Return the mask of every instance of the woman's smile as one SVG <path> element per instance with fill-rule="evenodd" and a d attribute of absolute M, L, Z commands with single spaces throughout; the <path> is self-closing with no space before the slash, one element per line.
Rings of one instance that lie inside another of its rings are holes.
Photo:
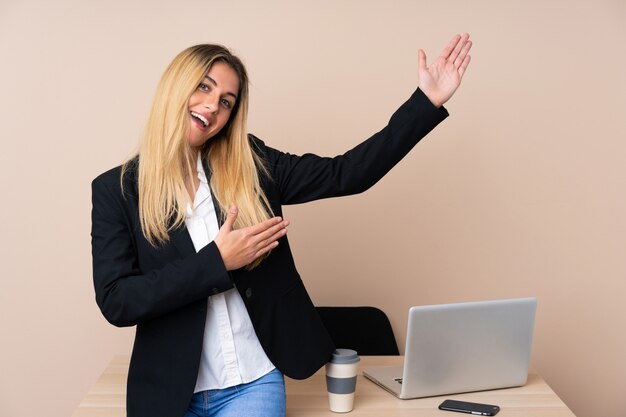
<path fill-rule="evenodd" d="M 190 112 L 191 118 L 192 120 L 200 130 L 204 131 L 209 128 L 210 124 L 210 117 L 208 114 L 206 115 L 196 112 L 192 111 Z"/>

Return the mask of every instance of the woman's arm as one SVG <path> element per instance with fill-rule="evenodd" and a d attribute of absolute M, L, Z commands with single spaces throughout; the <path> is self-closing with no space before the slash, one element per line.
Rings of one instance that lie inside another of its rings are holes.
<path fill-rule="evenodd" d="M 360 193 L 372 186 L 378 181 L 394 166 L 427 134 L 448 115 L 442 105 L 450 99 L 457 89 L 470 61 L 469 51 L 472 45 L 468 34 L 454 36 L 441 54 L 429 67 L 426 63 L 426 57 L 423 51 L 419 49 L 419 87 L 409 100 L 396 111 L 385 128 L 354 148 L 342 155 L 332 158 L 325 158 L 310 154 L 299 156 L 283 153 L 259 144 L 259 148 L 265 156 L 270 171 L 279 188 L 281 204 L 294 204 L 324 198 Z"/>
<path fill-rule="evenodd" d="M 123 196 L 119 183 L 119 170 L 112 170 L 95 179 L 92 184 L 92 240 L 93 276 L 97 303 L 106 319 L 115 326 L 129 326 L 157 317 L 214 294 L 230 289 L 233 285 L 216 244 L 212 242 L 196 253 L 189 238 L 189 254 L 183 257 L 170 242 L 159 250 L 149 248 L 145 240 L 135 238 L 140 227 L 136 220 L 136 200 L 130 196 Z M 140 268 L 139 247 L 144 255 L 150 253 L 152 257 L 148 262 L 161 263 L 160 267 L 145 271 Z M 187 233 L 182 230 L 174 233 Z"/>
<path fill-rule="evenodd" d="M 387 126 L 379 132 L 342 155 L 331 158 L 308 154 L 300 156 L 283 153 L 259 143 L 258 146 L 267 161 L 268 168 L 279 191 L 281 204 L 297 204 L 319 199 L 356 194 L 365 191 L 376 183 L 394 166 L 428 133 L 449 115 L 443 107 L 437 109 L 419 88 L 392 116 Z"/>

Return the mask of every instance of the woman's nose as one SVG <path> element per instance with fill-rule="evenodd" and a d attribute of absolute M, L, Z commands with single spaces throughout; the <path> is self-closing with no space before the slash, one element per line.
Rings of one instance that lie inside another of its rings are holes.
<path fill-rule="evenodd" d="M 219 99 L 218 95 L 213 92 L 210 92 L 212 93 L 205 95 L 205 99 L 203 104 L 206 109 L 213 113 L 217 112 L 218 109 Z"/>

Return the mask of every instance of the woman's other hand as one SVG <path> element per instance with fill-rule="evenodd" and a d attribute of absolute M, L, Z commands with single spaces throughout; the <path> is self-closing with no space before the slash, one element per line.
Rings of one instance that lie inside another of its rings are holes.
<path fill-rule="evenodd" d="M 437 59 L 428 67 L 426 61 L 426 56 L 423 50 L 419 48 L 419 61 L 418 65 L 419 87 L 434 105 L 439 107 L 449 100 L 459 86 L 463 76 L 470 62 L 471 57 L 468 54 L 473 44 L 469 39 L 469 33 L 461 35 L 455 35 Z"/>
<path fill-rule="evenodd" d="M 274 217 L 256 225 L 236 230 L 232 229 L 238 213 L 237 207 L 233 205 L 230 209 L 227 218 L 216 236 L 215 242 L 219 250 L 227 270 L 235 270 L 249 264 L 259 257 L 264 255 L 277 246 L 278 246 L 278 239 L 286 234 L 289 221 L 284 220 L 280 217 Z"/>

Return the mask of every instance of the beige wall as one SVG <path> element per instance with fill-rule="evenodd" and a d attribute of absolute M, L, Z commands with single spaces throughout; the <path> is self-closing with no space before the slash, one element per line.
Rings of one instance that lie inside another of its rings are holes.
<path fill-rule="evenodd" d="M 579 417 L 622 417 L 626 406 L 625 244 L 626 228 L 626 88 L 625 77 L 626 3 L 622 0 L 575 1 L 375 1 L 241 2 L 177 1 L 158 8 L 153 1 L 0 1 L 0 98 L 2 258 L 0 289 L 0 417 L 32 415 L 34 405 L 57 417 L 69 415 L 114 353 L 129 353 L 134 331 L 107 325 L 94 304 L 90 265 L 90 182 L 97 174 L 121 162 L 133 150 L 158 78 L 171 58 L 183 48 L 202 41 L 229 44 L 245 59 L 253 81 L 250 129 L 273 146 L 292 152 L 340 153 L 382 126 L 396 106 L 409 96 L 416 83 L 417 48 L 423 47 L 432 60 L 455 31 L 469 31 L 474 39 L 473 61 L 460 92 L 448 105 L 451 116 L 393 171 L 367 194 L 287 208 L 292 245 L 301 272 L 315 302 L 328 305 L 378 305 L 389 314 L 400 345 L 404 344 L 407 308 L 413 305 L 535 295 L 540 298 L 532 363 Z"/>

